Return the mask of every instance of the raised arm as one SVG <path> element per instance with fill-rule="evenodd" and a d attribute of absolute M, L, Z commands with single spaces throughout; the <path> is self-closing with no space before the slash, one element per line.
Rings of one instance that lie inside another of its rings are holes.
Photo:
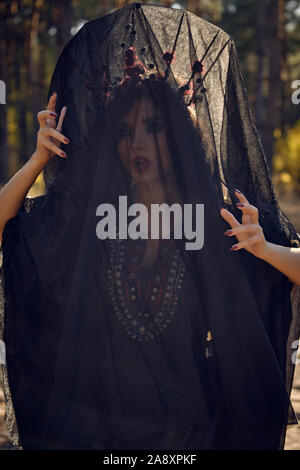
<path fill-rule="evenodd" d="M 49 160 L 56 154 L 65 159 L 67 155 L 60 148 L 60 141 L 66 144 L 70 141 L 61 134 L 63 120 L 66 113 L 66 107 L 63 108 L 59 117 L 58 125 L 56 127 L 56 117 L 55 108 L 57 96 L 55 92 L 50 98 L 46 109 L 39 112 L 37 116 L 40 126 L 37 136 L 37 141 L 36 150 L 26 163 L 8 182 L 3 188 L 0 193 L 0 239 L 2 239 L 2 235 L 5 225 L 9 219 L 13 218 L 18 212 L 23 203 L 26 196 L 32 185 Z"/>
<path fill-rule="evenodd" d="M 267 262 L 288 277 L 291 282 L 300 286 L 300 248 L 282 246 L 266 241 L 263 230 L 258 221 L 258 209 L 250 204 L 242 193 L 236 191 L 236 194 L 240 201 L 237 206 L 242 212 L 242 225 L 238 222 L 231 212 L 223 208 L 220 212 L 222 217 L 230 224 L 231 228 L 226 231 L 224 235 L 231 236 L 236 236 L 238 242 L 231 247 L 232 252 L 243 248 L 259 258 Z"/>

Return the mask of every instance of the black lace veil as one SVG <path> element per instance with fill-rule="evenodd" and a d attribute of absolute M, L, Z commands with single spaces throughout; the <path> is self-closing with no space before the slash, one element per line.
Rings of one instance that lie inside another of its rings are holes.
<path fill-rule="evenodd" d="M 299 236 L 277 202 L 262 147 L 250 110 L 233 39 L 220 28 L 186 11 L 151 5 L 133 4 L 125 8 L 85 24 L 64 49 L 57 62 L 48 93 L 58 92 L 57 112 L 68 105 L 62 133 L 72 141 L 65 148 L 68 158 L 53 157 L 44 170 L 47 194 L 25 202 L 17 215 L 7 223 L 3 236 L 3 272 L 5 303 L 3 325 L 7 362 L 2 368 L 6 384 L 7 409 L 14 412 L 18 428 L 15 432 L 12 413 L 9 422 L 11 439 L 27 448 L 89 449 L 128 448 L 142 435 L 201 422 L 215 437 L 207 444 L 199 443 L 199 448 L 282 448 L 287 425 L 297 423 L 289 398 L 294 369 L 293 346 L 299 335 L 299 288 L 272 266 L 244 250 L 231 253 L 232 240 L 223 236 L 229 227 L 219 213 L 220 207 L 226 207 L 241 221 L 234 189 L 238 188 L 259 211 L 259 220 L 268 241 L 286 246 L 299 246 Z M 169 236 L 149 239 L 149 212 L 152 204 L 167 204 L 188 211 L 197 205 L 203 207 L 203 246 L 199 249 L 186 249 L 191 239 L 185 230 L 184 218 L 170 217 Z M 126 211 L 133 206 L 126 222 L 138 236 L 123 238 Z M 100 216 L 115 215 L 115 225 L 99 226 Z M 116 236 L 101 240 L 103 229 Z M 142 203 L 149 211 L 133 213 Z M 139 225 L 133 223 L 139 213 Z"/>

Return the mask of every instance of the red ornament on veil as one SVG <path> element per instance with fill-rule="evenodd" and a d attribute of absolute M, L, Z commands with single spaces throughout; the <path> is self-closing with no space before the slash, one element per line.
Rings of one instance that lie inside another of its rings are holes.
<path fill-rule="evenodd" d="M 174 63 L 175 55 L 175 50 L 174 52 L 170 51 L 166 51 L 163 56 L 162 59 L 167 65 L 170 65 L 173 61 Z"/>
<path fill-rule="evenodd" d="M 145 73 L 145 69 L 144 64 L 140 61 L 138 61 L 135 50 L 134 46 L 131 46 L 125 53 L 125 57 L 124 68 L 126 72 L 127 76 L 124 78 L 140 78 L 140 74 L 141 75 Z"/>

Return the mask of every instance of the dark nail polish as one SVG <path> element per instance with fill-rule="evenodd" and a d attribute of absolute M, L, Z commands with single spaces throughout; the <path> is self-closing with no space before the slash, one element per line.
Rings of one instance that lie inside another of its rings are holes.
<path fill-rule="evenodd" d="M 66 153 L 62 151 L 61 150 L 60 155 L 63 157 L 67 156 L 66 155 Z"/>
<path fill-rule="evenodd" d="M 224 235 L 229 235 L 233 233 L 232 230 L 229 230 L 225 232 Z"/>
<path fill-rule="evenodd" d="M 230 250 L 233 251 L 238 249 L 239 248 L 235 245 L 231 247 Z"/>
<path fill-rule="evenodd" d="M 50 112 L 50 115 L 54 117 L 57 117 L 57 114 L 53 112 Z"/>
<path fill-rule="evenodd" d="M 237 203 L 237 205 L 236 203 L 237 207 L 244 207 L 244 204 L 242 203 Z"/>
<path fill-rule="evenodd" d="M 71 141 L 67 138 L 65 138 L 64 141 L 65 143 L 69 143 Z"/>

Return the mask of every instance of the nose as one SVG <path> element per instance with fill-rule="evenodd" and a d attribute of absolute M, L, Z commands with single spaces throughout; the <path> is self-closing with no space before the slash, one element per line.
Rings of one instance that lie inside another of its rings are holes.
<path fill-rule="evenodd" d="M 143 148 L 145 143 L 145 138 L 141 129 L 139 126 L 135 126 L 135 127 L 132 134 L 132 139 L 131 143 L 133 151 L 134 150 L 138 150 Z"/>

